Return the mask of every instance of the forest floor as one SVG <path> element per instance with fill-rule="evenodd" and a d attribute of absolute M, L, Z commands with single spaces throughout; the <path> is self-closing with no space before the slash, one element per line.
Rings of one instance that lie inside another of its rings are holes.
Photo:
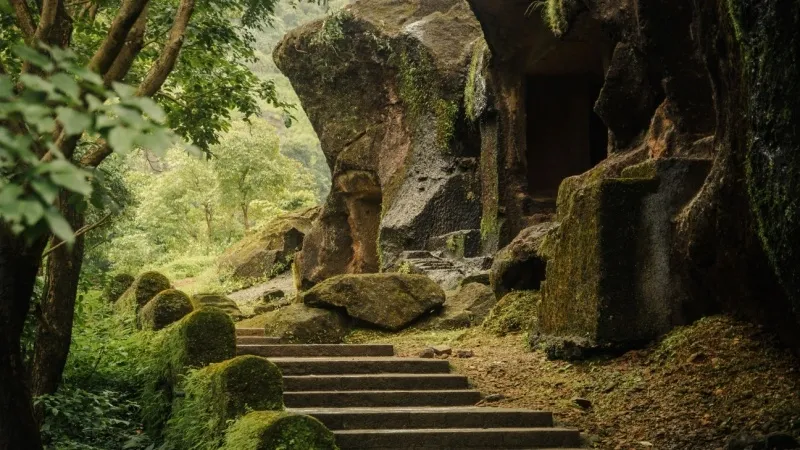
<path fill-rule="evenodd" d="M 757 436 L 779 431 L 800 436 L 800 374 L 798 361 L 791 353 L 776 346 L 775 339 L 755 326 L 724 317 L 711 317 L 672 332 L 661 341 L 644 350 L 631 351 L 619 356 L 574 363 L 547 360 L 544 353 L 528 351 L 525 336 L 518 333 L 496 338 L 480 328 L 449 332 L 424 332 L 412 330 L 397 334 L 361 330 L 353 333 L 348 340 L 355 343 L 381 342 L 394 344 L 400 356 L 416 356 L 426 347 L 445 344 L 456 350 L 471 350 L 475 355 L 467 359 L 451 358 L 455 371 L 465 375 L 485 394 L 499 394 L 505 397 L 490 406 L 527 408 L 552 411 L 560 425 L 580 428 L 592 447 L 607 449 L 722 449 L 731 437 L 744 434 Z M 575 399 L 589 400 L 591 407 L 581 408 Z"/>

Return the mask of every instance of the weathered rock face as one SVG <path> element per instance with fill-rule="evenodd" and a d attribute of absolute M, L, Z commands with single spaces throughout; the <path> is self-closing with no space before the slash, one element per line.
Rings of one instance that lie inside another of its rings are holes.
<path fill-rule="evenodd" d="M 294 344 L 340 344 L 349 331 L 349 324 L 347 318 L 339 312 L 309 307 L 302 304 L 294 304 L 286 307 L 267 313 L 265 331 L 266 335 L 280 338 L 282 342 Z"/>
<path fill-rule="evenodd" d="M 275 275 L 275 271 L 283 271 L 288 269 L 288 262 L 293 255 L 302 248 L 304 236 L 311 230 L 313 222 L 319 214 L 319 208 L 314 207 L 279 216 L 267 224 L 261 229 L 248 236 L 227 250 L 220 259 L 220 266 L 232 272 L 233 277 L 240 279 L 262 279 L 271 275 Z"/>
<path fill-rule="evenodd" d="M 424 250 L 429 238 L 456 231 L 479 228 L 481 212 L 476 133 L 465 122 L 463 99 L 473 46 L 482 41 L 479 25 L 466 4 L 460 0 L 405 0 L 401 1 L 361 0 L 335 15 L 290 32 L 275 51 L 277 65 L 290 78 L 320 138 L 333 178 L 332 191 L 314 228 L 305 239 L 304 248 L 296 260 L 297 283 L 304 290 L 331 276 L 348 273 L 370 273 L 392 267 L 401 252 L 410 249 Z"/>
<path fill-rule="evenodd" d="M 197 294 L 193 296 L 191 300 L 195 309 L 210 308 L 217 308 L 236 318 L 242 317 L 242 313 L 234 300 L 222 294 L 207 294 Z"/>
<path fill-rule="evenodd" d="M 343 308 L 353 318 L 390 330 L 400 330 L 427 313 L 442 306 L 445 301 L 445 294 L 437 284 L 427 277 L 420 275 L 393 274 L 345 275 L 334 277 L 319 284 L 302 295 L 304 304 L 312 306 Z"/>

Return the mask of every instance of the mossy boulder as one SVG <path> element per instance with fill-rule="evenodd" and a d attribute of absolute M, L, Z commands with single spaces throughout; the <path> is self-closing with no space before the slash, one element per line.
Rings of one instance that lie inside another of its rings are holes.
<path fill-rule="evenodd" d="M 138 315 L 138 322 L 141 329 L 146 330 L 160 330 L 190 314 L 194 309 L 192 303 L 186 294 L 178 290 L 170 289 L 159 293 L 142 308 Z"/>
<path fill-rule="evenodd" d="M 151 271 L 143 273 L 136 279 L 135 283 L 131 286 L 133 297 L 137 306 L 137 310 L 145 305 L 160 292 L 171 288 L 170 280 L 165 276 L 158 272 Z"/>
<path fill-rule="evenodd" d="M 141 402 L 145 421 L 145 429 L 151 436 L 160 437 L 167 419 L 170 417 L 173 402 L 182 379 L 192 369 L 199 369 L 211 364 L 225 361 L 236 357 L 236 333 L 233 321 L 226 313 L 216 309 L 204 309 L 191 313 L 179 321 L 154 334 L 151 342 L 148 369 L 148 377 Z"/>
<path fill-rule="evenodd" d="M 224 444 L 220 450 L 338 450 L 333 433 L 328 430 L 322 423 L 311 417 L 285 412 L 277 412 L 257 411 L 248 414 L 234 423 L 227 431 Z"/>
<path fill-rule="evenodd" d="M 222 294 L 195 294 L 191 299 L 195 309 L 214 308 L 220 309 L 235 318 L 241 317 L 242 313 L 234 300 Z"/>
<path fill-rule="evenodd" d="M 294 304 L 264 314 L 266 336 L 279 337 L 283 343 L 302 344 L 332 344 L 341 343 L 349 331 L 350 327 L 348 319 L 342 314 L 336 311 L 309 307 L 302 304 Z"/>
<path fill-rule="evenodd" d="M 504 296 L 491 311 L 489 315 L 483 323 L 483 327 L 490 332 L 496 335 L 501 336 L 515 332 L 527 332 L 534 328 L 537 320 L 537 310 L 541 300 L 541 294 L 536 291 L 515 291 Z"/>
<path fill-rule="evenodd" d="M 254 356 L 241 356 L 221 363 L 213 364 L 190 374 L 184 385 L 185 397 L 177 401 L 165 432 L 166 440 L 175 444 L 177 450 L 198 448 L 199 444 L 206 448 L 218 448 L 222 445 L 224 434 L 229 422 L 243 416 L 249 411 L 283 411 L 283 392 L 282 375 L 279 369 L 265 358 Z"/>
<path fill-rule="evenodd" d="M 129 274 L 116 274 L 109 281 L 104 291 L 105 298 L 111 303 L 115 302 L 133 285 L 136 280 L 134 276 Z"/>
<path fill-rule="evenodd" d="M 445 293 L 436 283 L 426 276 L 394 273 L 387 274 L 343 275 L 324 281 L 302 295 L 303 302 L 308 306 L 342 308 L 346 310 L 349 316 L 376 326 L 394 331 L 402 329 L 426 314 L 441 307 L 445 301 Z"/>
<path fill-rule="evenodd" d="M 292 257 L 294 253 L 302 249 L 304 237 L 310 231 L 312 223 L 319 214 L 319 207 L 314 207 L 278 216 L 226 250 L 219 260 L 220 267 L 227 271 L 231 271 L 234 278 L 258 280 L 267 278 L 289 270 Z"/>
<path fill-rule="evenodd" d="M 490 282 L 496 294 L 502 296 L 513 290 L 538 290 L 545 276 L 546 260 L 541 251 L 542 242 L 549 232 L 558 225 L 552 221 L 532 226 L 523 230 L 511 243 L 496 254 L 490 274 Z"/>

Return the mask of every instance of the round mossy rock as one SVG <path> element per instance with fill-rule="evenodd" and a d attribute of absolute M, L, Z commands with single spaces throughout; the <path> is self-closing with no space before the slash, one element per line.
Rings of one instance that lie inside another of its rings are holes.
<path fill-rule="evenodd" d="M 180 371 L 186 368 L 195 367 L 203 367 L 212 363 L 224 361 L 235 357 L 236 351 L 236 333 L 234 323 L 228 314 L 216 309 L 203 309 L 191 313 L 169 329 L 169 342 L 165 351 L 170 352 L 170 357 L 176 365 L 175 369 Z"/>
<path fill-rule="evenodd" d="M 104 293 L 107 300 L 111 303 L 115 302 L 135 283 L 135 277 L 129 274 L 117 274 L 111 278 L 106 287 Z"/>
<path fill-rule="evenodd" d="M 157 272 L 146 272 L 139 276 L 133 286 L 133 292 L 137 307 L 140 308 L 145 305 L 159 293 L 171 288 L 171 283 L 167 277 Z"/>
<path fill-rule="evenodd" d="M 210 308 L 217 308 L 225 312 L 234 317 L 241 317 L 242 314 L 236 302 L 230 298 L 222 294 L 207 293 L 205 294 L 196 294 L 191 299 L 195 309 Z"/>
<path fill-rule="evenodd" d="M 189 297 L 185 293 L 173 289 L 169 289 L 159 293 L 142 308 L 139 313 L 139 323 L 141 328 L 145 330 L 160 330 L 190 314 L 194 309 Z"/>
<path fill-rule="evenodd" d="M 322 423 L 312 417 L 283 412 L 256 411 L 248 414 L 236 422 L 228 429 L 222 450 L 338 450 L 333 433 L 326 428 Z"/>

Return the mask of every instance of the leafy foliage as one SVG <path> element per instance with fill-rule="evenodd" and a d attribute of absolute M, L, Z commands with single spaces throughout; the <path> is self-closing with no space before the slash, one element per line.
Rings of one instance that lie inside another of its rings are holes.
<path fill-rule="evenodd" d="M 73 231 L 53 204 L 61 188 L 86 198 L 92 194 L 91 174 L 71 163 L 55 144 L 55 139 L 79 138 L 84 135 L 90 139 L 105 138 L 115 152 L 128 153 L 136 146 L 145 146 L 158 153 L 175 144 L 175 137 L 161 125 L 166 118 L 160 107 L 150 99 L 136 97 L 131 87 L 115 83 L 113 92 L 105 88 L 101 77 L 79 65 L 73 52 L 55 48 L 43 47 L 41 52 L 25 46 L 16 46 L 12 50 L 17 57 L 36 67 L 41 74 L 23 73 L 15 79 L 8 75 L 0 75 L 0 120 L 4 124 L 0 130 L 0 218 L 18 232 L 39 233 L 48 229 L 61 239 L 70 243 L 74 240 Z"/>

